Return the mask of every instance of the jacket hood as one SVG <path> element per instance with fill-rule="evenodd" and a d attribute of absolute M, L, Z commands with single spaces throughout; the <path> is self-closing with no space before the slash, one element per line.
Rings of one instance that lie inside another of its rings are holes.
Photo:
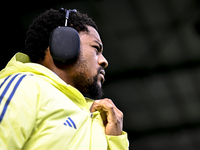
<path fill-rule="evenodd" d="M 88 111 L 88 107 L 86 101 L 86 100 L 82 94 L 75 88 L 70 85 L 66 84 L 63 80 L 52 71 L 49 69 L 39 64 L 35 63 L 31 63 L 28 55 L 22 53 L 18 53 L 13 56 L 13 57 L 8 63 L 4 69 L 0 71 L 0 78 L 3 78 L 8 76 L 12 74 L 19 73 L 30 73 L 45 80 L 50 83 L 55 87 L 58 89 L 68 97 L 76 104 L 81 108 L 83 109 L 87 109 Z"/>

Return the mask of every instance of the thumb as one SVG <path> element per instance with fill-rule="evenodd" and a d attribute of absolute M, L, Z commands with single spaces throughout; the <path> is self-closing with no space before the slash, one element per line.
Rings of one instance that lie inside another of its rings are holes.
<path fill-rule="evenodd" d="M 91 107 L 90 108 L 90 112 L 94 112 L 100 110 L 101 108 L 101 106 L 99 104 L 101 100 L 95 100 Z"/>

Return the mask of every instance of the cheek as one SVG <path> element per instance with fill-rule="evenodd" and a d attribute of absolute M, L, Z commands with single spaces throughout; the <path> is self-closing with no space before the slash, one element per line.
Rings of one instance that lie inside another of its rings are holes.
<path fill-rule="evenodd" d="M 84 56 L 85 63 L 86 61 L 85 68 L 85 73 L 90 77 L 96 76 L 98 71 L 98 62 L 97 64 L 98 58 L 95 54 L 96 53 L 90 53 Z"/>
<path fill-rule="evenodd" d="M 88 67 L 93 67 L 90 69 L 94 69 L 94 67 L 98 65 L 98 56 L 96 54 L 95 50 L 89 46 L 85 46 L 84 48 L 83 46 L 82 55 L 84 59 L 87 63 Z"/>

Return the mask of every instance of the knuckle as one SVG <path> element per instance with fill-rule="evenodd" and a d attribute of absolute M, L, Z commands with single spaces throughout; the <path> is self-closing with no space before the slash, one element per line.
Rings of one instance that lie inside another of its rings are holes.
<path fill-rule="evenodd" d="M 117 124 L 120 124 L 121 122 L 121 120 L 117 120 Z"/>
<path fill-rule="evenodd" d="M 114 110 L 114 106 L 110 104 L 111 105 L 107 105 L 107 106 L 110 110 Z"/>
<path fill-rule="evenodd" d="M 119 111 L 118 115 L 120 119 L 123 119 L 124 114 L 122 113 L 124 112 Z"/>
<path fill-rule="evenodd" d="M 108 98 L 103 99 L 108 102 L 112 102 L 112 100 Z"/>
<path fill-rule="evenodd" d="M 120 111 L 120 115 L 123 117 L 124 116 L 123 112 Z"/>

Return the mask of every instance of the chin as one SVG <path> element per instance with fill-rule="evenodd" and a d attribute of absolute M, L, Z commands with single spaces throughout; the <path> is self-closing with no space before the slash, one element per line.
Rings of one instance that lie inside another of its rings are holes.
<path fill-rule="evenodd" d="M 92 82 L 94 83 L 90 86 L 89 91 L 86 95 L 88 96 L 86 97 L 88 97 L 95 100 L 98 99 L 99 99 L 103 98 L 104 92 L 103 91 L 101 82 Z"/>

